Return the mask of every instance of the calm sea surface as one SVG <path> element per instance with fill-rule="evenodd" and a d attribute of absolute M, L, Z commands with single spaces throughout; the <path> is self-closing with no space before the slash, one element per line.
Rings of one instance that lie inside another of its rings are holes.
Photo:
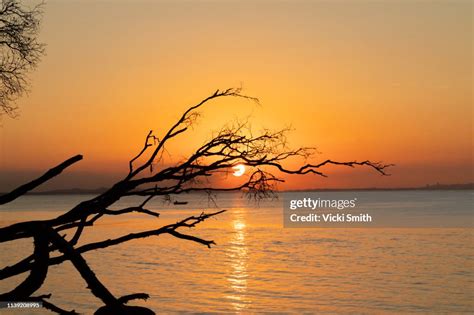
<path fill-rule="evenodd" d="M 84 255 L 96 274 L 116 296 L 140 292 L 149 293 L 151 297 L 147 302 L 138 301 L 131 304 L 148 306 L 158 313 L 182 312 L 253 313 L 269 312 L 280 313 L 424 313 L 474 313 L 474 266 L 473 191 L 410 191 L 366 192 L 332 192 L 334 200 L 356 197 L 367 200 L 368 206 L 389 208 L 399 214 L 423 211 L 451 221 L 458 220 L 464 228 L 360 228 L 356 229 L 298 228 L 282 228 L 282 200 L 262 202 L 258 205 L 249 202 L 238 194 L 220 194 L 217 199 L 218 206 L 229 211 L 184 232 L 216 241 L 217 245 L 210 249 L 199 244 L 167 236 L 151 237 L 88 253 Z M 86 229 L 81 243 L 103 240 L 132 232 L 152 229 L 204 211 L 215 210 L 204 195 L 186 195 L 178 198 L 190 202 L 185 206 L 166 205 L 158 199 L 151 202 L 148 208 L 159 211 L 162 215 L 159 219 L 140 214 L 132 214 L 100 220 L 93 228 Z M 69 262 L 50 268 L 46 282 L 37 294 L 52 293 L 51 301 L 61 307 L 91 314 L 101 304 L 86 288 L 85 283 Z M 4 226 L 20 220 L 52 218 L 91 196 L 27 196 L 0 208 L 0 225 Z M 31 253 L 32 242 L 24 240 L 0 245 L 0 262 L 2 266 L 10 265 Z M 0 282 L 0 291 L 10 290 L 27 275 L 22 275 Z M 46 311 L 0 311 L 4 314 L 50 314 Z M 117 208 L 139 204 L 139 199 L 122 200 Z"/>

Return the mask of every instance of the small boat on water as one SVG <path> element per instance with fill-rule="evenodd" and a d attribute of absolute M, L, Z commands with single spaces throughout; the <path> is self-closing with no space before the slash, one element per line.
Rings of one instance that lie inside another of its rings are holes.
<path fill-rule="evenodd" d="M 186 201 L 177 201 L 177 200 L 172 203 L 175 205 L 185 205 L 189 203 Z"/>

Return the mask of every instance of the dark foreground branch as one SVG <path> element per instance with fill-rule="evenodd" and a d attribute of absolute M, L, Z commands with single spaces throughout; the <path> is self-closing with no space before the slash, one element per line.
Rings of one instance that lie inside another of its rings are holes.
<path fill-rule="evenodd" d="M 75 163 L 83 159 L 83 155 L 76 155 L 49 170 L 44 174 L 38 178 L 28 183 L 23 185 L 4 195 L 0 196 L 0 205 L 8 203 L 14 200 L 32 190 L 56 176 L 60 174 L 63 170 Z"/>
<path fill-rule="evenodd" d="M 182 228 L 192 228 L 209 218 L 216 216 L 226 211 L 226 209 L 211 213 L 203 213 L 198 216 L 191 216 L 173 224 L 166 225 L 160 228 L 136 233 L 132 233 L 117 238 L 86 244 L 76 248 L 75 250 L 77 254 L 83 254 L 87 252 L 121 244 L 129 241 L 154 236 L 158 236 L 167 233 L 178 238 L 190 240 L 209 247 L 216 242 L 209 240 L 205 240 L 197 237 L 189 238 L 191 236 L 176 232 L 177 229 Z M 0 272 L 0 280 L 1 280 L 26 272 L 35 266 L 29 259 L 23 259 L 23 260 L 14 265 L 3 268 Z M 61 264 L 69 258 L 65 255 L 60 255 L 62 256 L 51 257 L 47 263 L 49 266 Z"/>
<path fill-rule="evenodd" d="M 34 296 L 24 300 L 27 301 L 41 302 L 43 306 L 43 307 L 53 312 L 63 315 L 80 315 L 74 310 L 68 311 L 54 304 L 48 300 L 47 299 L 51 298 L 51 294 L 46 294 L 48 295 Z"/>
<path fill-rule="evenodd" d="M 41 287 L 49 266 L 59 264 L 69 260 L 85 281 L 92 294 L 105 304 L 94 314 L 154 314 L 149 309 L 124 304 L 135 299 L 148 299 L 148 294 L 138 293 L 117 297 L 103 285 L 85 260 L 84 253 L 151 236 L 168 235 L 210 247 L 215 242 L 182 232 L 186 229 L 192 228 L 207 219 L 221 213 L 225 210 L 188 217 L 180 221 L 145 231 L 141 231 L 106 240 L 80 245 L 80 239 L 87 229 L 103 217 L 140 213 L 158 219 L 160 214 L 144 205 L 157 195 L 171 201 L 171 195 L 203 190 L 209 194 L 216 191 L 243 191 L 256 200 L 272 197 L 278 183 L 284 181 L 280 174 L 304 175 L 309 174 L 325 177 L 324 168 L 331 165 L 351 167 L 364 166 L 372 169 L 382 175 L 388 175 L 385 170 L 391 165 L 377 162 L 349 160 L 345 162 L 329 160 L 318 163 L 311 163 L 314 149 L 310 147 L 292 149 L 287 146 L 287 129 L 276 131 L 264 130 L 255 135 L 246 122 L 227 125 L 182 161 L 164 161 L 164 152 L 169 153 L 166 146 L 189 129 L 195 121 L 202 106 L 214 99 L 224 97 L 238 97 L 258 102 L 258 100 L 241 94 L 241 89 L 226 89 L 217 91 L 187 110 L 169 130 L 159 137 L 149 131 L 142 149 L 129 162 L 127 175 L 102 194 L 80 203 L 68 211 L 53 219 L 21 222 L 0 228 L 0 243 L 27 238 L 35 238 L 35 253 L 0 271 L 0 280 L 31 271 L 25 281 L 10 292 L 20 292 L 22 296 L 31 298 L 35 291 Z M 16 189 L 10 193 L 0 197 L 0 204 L 10 202 L 52 178 L 83 157 L 78 155 L 53 168 L 37 179 Z M 247 173 L 231 185 L 220 187 L 217 183 L 222 183 L 222 177 L 238 165 L 248 166 Z M 126 196 L 148 196 L 140 205 L 114 210 L 114 203 Z M 69 313 L 48 302 L 43 301 L 50 310 L 63 314 Z M 68 240 L 58 232 L 66 231 L 73 236 Z M 39 239 L 36 231 L 41 228 L 44 239 Z M 289 169 L 287 164 L 299 166 Z"/>

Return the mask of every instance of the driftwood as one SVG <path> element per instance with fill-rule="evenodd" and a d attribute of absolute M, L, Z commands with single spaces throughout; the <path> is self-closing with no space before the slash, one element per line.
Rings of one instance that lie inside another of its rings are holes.
<path fill-rule="evenodd" d="M 62 314 L 74 314 L 74 311 L 67 311 L 49 302 L 50 295 L 33 296 L 40 289 L 47 276 L 49 266 L 60 264 L 66 260 L 70 261 L 85 281 L 90 292 L 104 304 L 95 314 L 155 314 L 147 308 L 127 305 L 130 300 L 149 298 L 146 293 L 133 293 L 120 297 L 115 296 L 98 278 L 83 257 L 83 253 L 120 244 L 132 240 L 164 234 L 168 234 L 180 239 L 196 242 L 210 248 L 215 242 L 188 234 L 183 231 L 225 211 L 224 210 L 187 217 L 180 221 L 151 230 L 128 234 L 115 238 L 77 246 L 82 233 L 100 219 L 110 215 L 124 215 L 135 212 L 155 218 L 159 218 L 159 213 L 146 208 L 147 203 L 156 196 L 167 196 L 195 191 L 243 191 L 253 198 L 258 199 L 271 196 L 276 183 L 284 181 L 272 173 L 272 170 L 280 173 L 295 174 L 314 174 L 326 177 L 321 168 L 328 165 L 354 166 L 366 166 L 386 176 L 385 169 L 391 165 L 366 161 L 355 161 L 341 162 L 329 160 L 319 163 L 303 165 L 296 169 L 288 169 L 282 163 L 293 157 L 309 159 L 314 152 L 313 148 L 288 149 L 286 142 L 287 129 L 274 132 L 266 130 L 255 136 L 248 130 L 246 123 L 239 123 L 223 128 L 199 148 L 183 162 L 154 170 L 153 166 L 162 159 L 166 144 L 188 130 L 198 115 L 197 109 L 214 99 L 225 97 L 239 97 L 253 101 L 259 100 L 241 94 L 240 89 L 228 89 L 222 91 L 218 90 L 196 105 L 189 108 L 160 140 L 151 130 L 145 138 L 144 145 L 136 156 L 130 160 L 127 175 L 105 192 L 94 198 L 80 203 L 63 214 L 53 219 L 21 222 L 0 228 L 0 242 L 9 242 L 21 239 L 32 238 L 34 242 L 34 249 L 32 254 L 13 265 L 4 267 L 0 272 L 0 280 L 28 272 L 27 278 L 14 289 L 0 295 L 0 301 L 42 301 L 44 306 L 54 312 Z M 5 204 L 21 196 L 57 175 L 71 165 L 82 159 L 82 155 L 77 155 L 56 166 L 37 179 L 14 190 L 10 193 L 0 197 L 0 204 Z M 244 164 L 253 170 L 242 184 L 232 187 L 222 187 L 206 184 L 209 177 L 229 170 L 237 164 Z M 121 198 L 127 196 L 144 196 L 143 202 L 137 206 L 118 210 L 111 210 L 110 207 Z M 68 239 L 59 233 L 68 230 L 72 236 Z M 53 252 L 62 253 L 52 257 Z"/>

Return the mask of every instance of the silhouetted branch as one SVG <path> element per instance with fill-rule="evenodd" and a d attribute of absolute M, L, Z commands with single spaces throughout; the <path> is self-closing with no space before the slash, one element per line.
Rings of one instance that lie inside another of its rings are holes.
<path fill-rule="evenodd" d="M 155 217 L 159 217 L 160 215 L 159 213 L 149 210 L 138 207 L 131 207 L 127 208 L 118 210 L 112 210 L 106 209 L 102 212 L 105 214 L 112 215 L 119 215 L 134 212 L 147 214 Z"/>
<path fill-rule="evenodd" d="M 48 301 L 44 299 L 39 300 L 42 302 L 43 307 L 53 312 L 63 315 L 68 315 L 66 314 L 75 315 L 80 315 L 75 310 L 69 311 L 66 310 L 61 308 L 56 305 L 55 305 L 49 301 Z"/>
<path fill-rule="evenodd" d="M 52 178 L 58 175 L 65 169 L 78 161 L 82 160 L 83 156 L 81 155 L 76 155 L 49 170 L 44 174 L 38 178 L 28 183 L 23 185 L 4 195 L 0 196 L 0 205 L 8 203 L 23 195 L 39 186 L 44 183 L 48 181 Z"/>
<path fill-rule="evenodd" d="M 211 240 L 211 241 L 206 240 L 190 235 L 180 233 L 174 230 L 170 230 L 166 232 L 178 238 L 192 241 L 205 245 L 209 248 L 211 248 L 212 243 L 213 244 L 215 245 L 215 242 Z"/>
<path fill-rule="evenodd" d="M 194 121 L 198 114 L 194 111 L 196 110 L 211 100 L 216 98 L 229 96 L 234 97 L 238 97 L 246 99 L 251 100 L 258 103 L 258 99 L 256 98 L 243 95 L 240 88 L 230 88 L 223 91 L 217 90 L 216 89 L 215 93 L 193 106 L 186 110 L 178 121 L 170 128 L 149 158 L 148 161 L 143 164 L 134 171 L 130 172 L 126 179 L 132 178 L 151 165 L 155 159 L 157 155 L 163 148 L 165 143 L 170 139 L 175 137 L 179 134 L 185 132 L 188 128 Z"/>
<path fill-rule="evenodd" d="M 59 235 L 57 232 L 51 229 L 46 232 L 50 239 L 64 255 L 71 262 L 81 275 L 86 282 L 90 290 L 94 295 L 100 299 L 107 305 L 113 305 L 117 303 L 117 300 L 112 294 L 99 280 L 94 273 L 90 268 L 84 259 L 76 249 Z"/>
<path fill-rule="evenodd" d="M 102 213 L 104 214 L 111 215 L 118 215 L 125 214 L 133 212 L 142 213 L 153 216 L 157 218 L 161 215 L 160 214 L 151 210 L 145 209 L 144 207 L 148 201 L 150 201 L 154 196 L 152 195 L 147 198 L 138 206 L 134 207 L 130 207 L 118 210 L 114 210 L 104 209 Z"/>
<path fill-rule="evenodd" d="M 48 269 L 49 252 L 48 247 L 48 239 L 45 234 L 44 228 L 38 227 L 35 232 L 34 241 L 34 251 L 32 256 L 34 260 L 30 268 L 31 271 L 29 276 L 12 291 L 0 295 L 0 301 L 21 301 L 26 299 L 32 295 L 37 290 L 41 287 L 46 277 Z"/>
<path fill-rule="evenodd" d="M 144 293 L 132 294 L 117 298 L 101 282 L 91 269 L 82 255 L 87 252 L 121 244 L 129 241 L 166 234 L 210 247 L 215 244 L 213 240 L 208 240 L 182 232 L 187 228 L 192 228 L 204 221 L 225 211 L 224 210 L 187 217 L 175 223 L 166 225 L 150 230 L 131 233 L 114 238 L 81 245 L 77 245 L 86 228 L 92 226 L 99 220 L 109 215 L 124 215 L 135 212 L 159 218 L 159 213 L 144 207 L 154 196 L 161 196 L 171 201 L 171 195 L 200 191 L 206 192 L 213 201 L 212 192 L 221 191 L 243 191 L 256 200 L 273 197 L 277 184 L 285 180 L 276 174 L 294 174 L 298 175 L 313 174 L 325 177 L 324 167 L 330 165 L 354 167 L 365 166 L 387 176 L 386 170 L 391 164 L 367 161 L 353 161 L 343 162 L 328 160 L 317 163 L 307 163 L 314 158 L 315 149 L 310 147 L 292 149 L 288 146 L 287 139 L 288 128 L 276 131 L 264 130 L 254 135 L 247 122 L 240 122 L 225 126 L 183 161 L 165 164 L 154 171 L 152 166 L 162 159 L 168 143 L 187 131 L 192 126 L 199 114 L 197 110 L 209 101 L 221 97 L 238 97 L 258 102 L 256 98 L 249 97 L 242 94 L 240 89 L 227 89 L 222 91 L 218 90 L 200 102 L 188 108 L 175 124 L 160 139 L 150 130 L 139 153 L 129 161 L 127 175 L 105 192 L 89 200 L 83 201 L 68 211 L 52 219 L 21 222 L 0 228 L 0 242 L 4 242 L 33 237 L 35 241 L 35 250 L 32 255 L 0 270 L 0 279 L 5 279 L 31 270 L 25 281 L 10 292 L 3 295 L 9 297 L 15 292 L 19 292 L 22 297 L 30 297 L 42 284 L 49 266 L 56 265 L 69 260 L 86 282 L 93 295 L 100 299 L 105 305 L 97 310 L 96 314 L 128 314 L 134 312 L 138 314 L 153 314 L 151 310 L 124 304 L 133 299 L 149 297 Z M 15 190 L 1 199 L 5 204 L 57 175 L 64 169 L 82 158 L 79 154 L 52 169 L 38 179 Z M 249 166 L 249 175 L 243 176 L 241 182 L 231 186 L 221 187 L 215 184 L 210 184 L 210 178 L 226 174 L 235 166 L 240 164 Z M 113 205 L 120 199 L 127 196 L 147 196 L 139 205 L 120 209 L 113 209 Z M 291 169 L 284 164 L 291 159 L 302 159 L 304 163 L 298 162 L 299 168 Z M 51 304 L 50 309 L 65 312 Z M 42 238 L 38 238 L 38 230 L 43 231 Z M 65 236 L 59 235 L 60 231 L 67 231 Z M 50 254 L 56 251 L 62 253 L 55 256 Z M 65 238 L 72 233 L 70 241 Z M 29 289 L 24 288 L 27 283 Z"/>
<path fill-rule="evenodd" d="M 65 310 L 55 305 L 49 301 L 47 299 L 51 298 L 51 294 L 46 294 L 48 295 L 34 296 L 23 300 L 25 301 L 42 302 L 43 307 L 53 312 L 64 315 L 70 314 L 68 315 L 78 315 L 80 314 L 74 311 L 75 310 L 69 311 Z"/>
<path fill-rule="evenodd" d="M 121 303 L 125 304 L 132 300 L 138 299 L 147 300 L 149 297 L 149 295 L 145 293 L 134 293 L 136 294 L 132 294 L 120 297 L 118 300 Z"/>
<path fill-rule="evenodd" d="M 153 140 L 156 145 L 157 140 L 159 143 L 159 139 L 156 137 L 152 135 L 153 130 L 150 130 L 145 140 L 145 142 L 144 146 L 140 152 L 132 159 L 129 162 L 129 173 L 130 175 L 133 171 L 133 162 L 142 156 L 148 148 L 152 146 L 152 145 L 149 140 Z"/>
<path fill-rule="evenodd" d="M 204 213 L 198 216 L 191 216 L 184 219 L 173 224 L 166 225 L 160 228 L 126 235 L 117 238 L 86 244 L 76 248 L 77 253 L 82 254 L 94 250 L 103 249 L 112 246 L 118 245 L 132 240 L 154 236 L 158 236 L 164 234 L 172 232 L 180 228 L 191 228 L 207 219 L 225 212 L 225 210 L 222 210 L 208 214 Z M 22 260 L 22 262 L 8 267 L 3 268 L 0 272 L 0 280 L 16 275 L 20 274 L 29 270 L 33 267 L 31 261 Z M 67 256 L 63 255 L 61 256 L 53 257 L 49 259 L 49 265 L 57 265 L 67 260 Z M 207 246 L 215 243 L 212 241 L 200 240 L 202 241 L 192 240 Z"/>

